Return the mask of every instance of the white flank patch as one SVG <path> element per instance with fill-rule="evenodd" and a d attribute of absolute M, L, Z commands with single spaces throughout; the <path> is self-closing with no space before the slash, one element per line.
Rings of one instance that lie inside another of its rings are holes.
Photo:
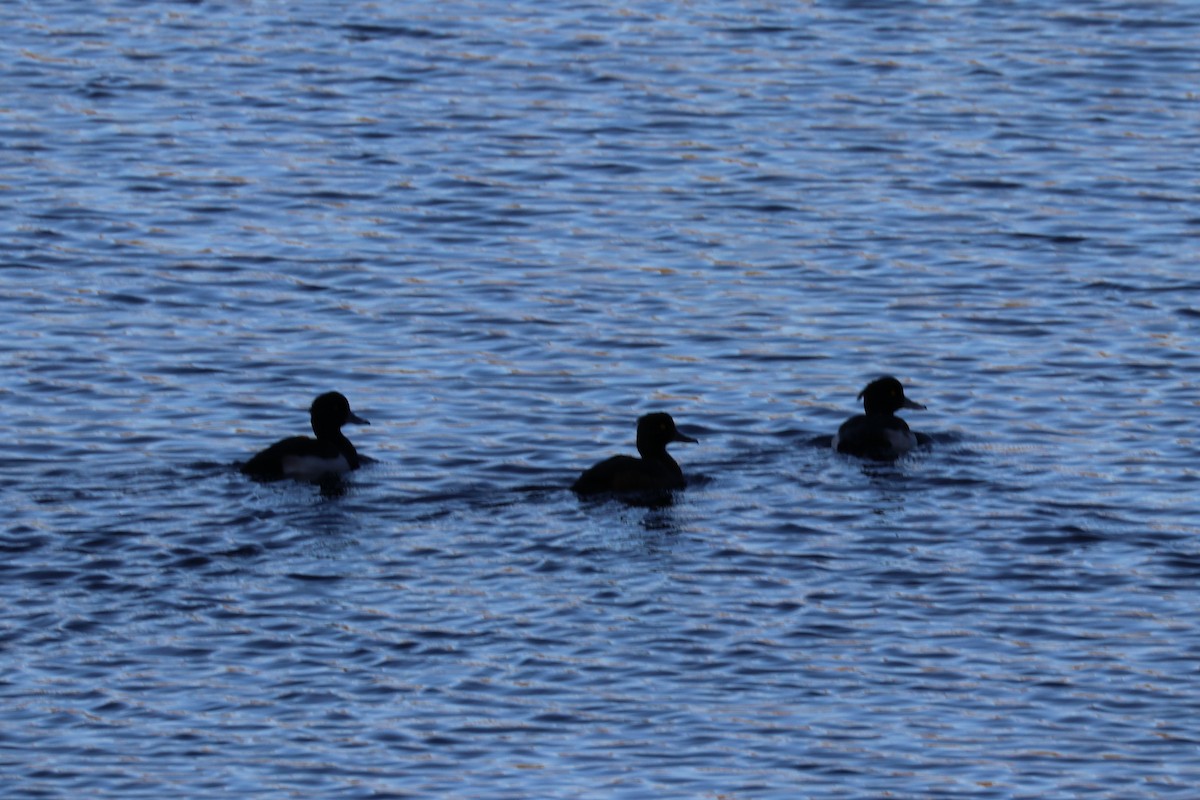
<path fill-rule="evenodd" d="M 285 456 L 282 460 L 282 471 L 287 477 L 304 480 L 314 480 L 330 475 L 339 475 L 349 471 L 350 467 L 344 456 L 340 455 L 334 459 L 311 456 Z"/>

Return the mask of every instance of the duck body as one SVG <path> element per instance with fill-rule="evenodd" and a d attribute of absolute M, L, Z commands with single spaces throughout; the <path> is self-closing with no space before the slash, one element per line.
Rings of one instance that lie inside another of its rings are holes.
<path fill-rule="evenodd" d="M 683 489 L 686 485 L 686 479 L 679 465 L 666 451 L 667 444 L 674 442 L 694 442 L 698 441 L 678 431 L 670 414 L 660 412 L 643 416 L 638 420 L 637 447 L 640 458 L 627 455 L 613 456 L 584 471 L 571 487 L 578 494 L 653 492 Z"/>
<path fill-rule="evenodd" d="M 242 473 L 267 480 L 286 478 L 302 480 L 318 480 L 323 477 L 343 474 L 358 468 L 361 462 L 353 445 L 343 435 L 341 443 L 304 436 L 295 436 L 281 440 L 257 454 L 242 466 Z"/>
<path fill-rule="evenodd" d="M 925 406 L 905 397 L 902 384 L 895 378 L 888 376 L 872 381 L 858 396 L 863 401 L 865 413 L 852 417 L 842 424 L 832 441 L 833 448 L 839 452 L 878 461 L 892 461 L 906 454 L 918 445 L 918 437 L 902 418 L 895 416 L 895 412 L 903 408 L 924 410 Z"/>
<path fill-rule="evenodd" d="M 276 480 L 286 478 L 307 481 L 314 481 L 341 475 L 359 468 L 362 461 L 354 446 L 341 431 L 343 425 L 349 423 L 369 425 L 368 421 L 353 413 L 346 398 L 338 392 L 329 392 L 315 399 L 310 409 L 311 424 L 316 437 L 296 436 L 283 439 L 258 453 L 240 467 L 242 473 L 261 480 Z"/>
<path fill-rule="evenodd" d="M 893 416 L 867 415 L 863 414 L 850 418 L 841 425 L 833 441 L 833 446 L 838 452 L 881 461 L 895 460 L 917 446 L 917 438 L 903 419 Z"/>
<path fill-rule="evenodd" d="M 604 492 L 638 492 L 682 489 L 686 487 L 686 480 L 679 465 L 672 459 L 661 460 L 649 460 L 626 455 L 617 455 L 603 461 L 585 471 L 572 486 L 572 490 L 581 494 L 592 494 Z"/>

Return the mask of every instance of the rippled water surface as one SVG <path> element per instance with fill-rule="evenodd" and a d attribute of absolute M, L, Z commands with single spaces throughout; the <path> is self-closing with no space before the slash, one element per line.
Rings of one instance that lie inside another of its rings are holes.
<path fill-rule="evenodd" d="M 1200 779 L 1200 545 L 1197 541 L 1200 266 L 1200 6 L 1190 2 L 957 2 L 327 3 L 263 2 L 19 2 L 0 5 L 0 248 L 0 421 L 7 444 L 0 482 L 6 518 L 0 542 L 0 795 L 19 797 L 1195 798 Z M 231 466 L 277 438 L 306 431 L 312 396 L 338 388 L 372 424 L 347 430 L 371 463 L 337 490 L 247 481 Z M 591 462 L 632 448 L 635 418 L 665 409 L 700 443 L 673 448 L 692 484 L 665 506 L 580 501 L 565 488 Z M 826 443 L 869 378 L 894 373 L 929 410 L 906 415 L 934 444 L 891 466 L 831 454 Z"/>

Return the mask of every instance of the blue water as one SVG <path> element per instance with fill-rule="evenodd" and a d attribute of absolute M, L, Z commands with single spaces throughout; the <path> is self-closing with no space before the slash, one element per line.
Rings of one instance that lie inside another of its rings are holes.
<path fill-rule="evenodd" d="M 1200 370 L 1199 5 L 1189 2 L 583 3 L 50 2 L 0 4 L 0 321 L 0 427 L 7 443 L 0 473 L 0 795 L 16 797 L 863 798 L 1194 798 L 1200 781 L 1200 515 L 1196 504 Z M 338 490 L 247 481 L 231 466 L 279 437 L 306 432 L 312 397 L 339 389 L 373 425 L 346 430 L 371 463 Z M 665 409 L 700 443 L 672 448 L 693 484 L 666 506 L 579 501 L 566 488 L 583 467 L 632 447 L 637 415 Z M 889 372 L 929 409 L 905 414 L 934 444 L 893 465 L 868 465 L 824 448 L 867 380 Z"/>

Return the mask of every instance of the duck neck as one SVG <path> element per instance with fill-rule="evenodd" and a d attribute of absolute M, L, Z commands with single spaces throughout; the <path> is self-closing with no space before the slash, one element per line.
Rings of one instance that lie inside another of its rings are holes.
<path fill-rule="evenodd" d="M 319 441 L 328 442 L 336 446 L 339 452 L 344 456 L 351 467 L 356 469 L 359 465 L 359 458 L 356 450 L 350 441 L 338 427 L 326 427 L 318 428 L 314 427 L 314 433 Z"/>
<path fill-rule="evenodd" d="M 668 452 L 665 445 L 651 444 L 645 442 L 639 441 L 637 445 L 637 449 L 643 460 L 650 461 L 668 466 L 676 471 L 680 470 L 678 464 Z"/>

